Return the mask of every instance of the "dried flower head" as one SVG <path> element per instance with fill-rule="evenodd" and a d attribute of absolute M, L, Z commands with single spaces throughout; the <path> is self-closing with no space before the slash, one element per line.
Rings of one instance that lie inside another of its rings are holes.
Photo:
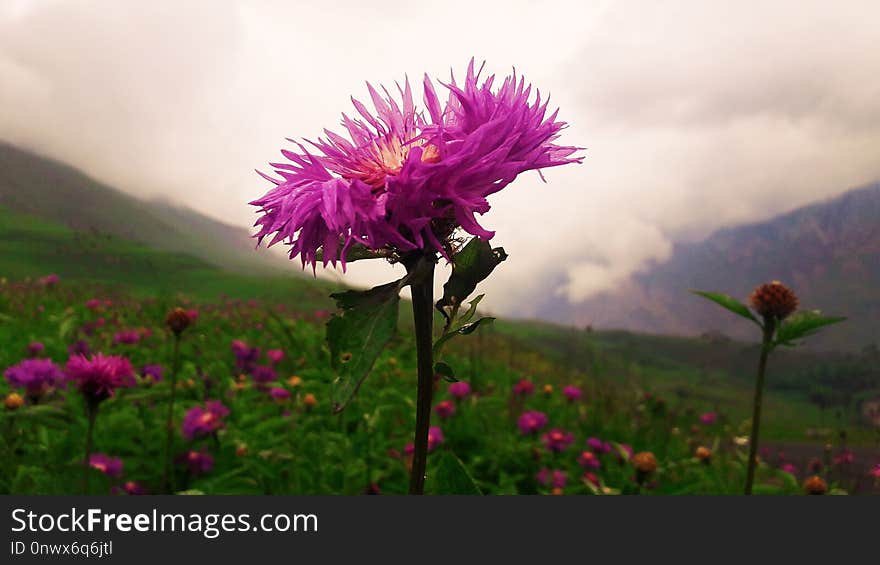
<path fill-rule="evenodd" d="M 22 396 L 14 392 L 7 395 L 4 400 L 4 405 L 7 410 L 16 410 L 20 408 L 24 405 L 24 400 Z"/>
<path fill-rule="evenodd" d="M 193 320 L 189 312 L 183 308 L 177 307 L 172 310 L 166 317 L 166 324 L 173 333 L 178 336 L 190 326 Z"/>
<path fill-rule="evenodd" d="M 657 468 L 657 460 L 653 453 L 649 452 L 638 452 L 631 459 L 633 466 L 639 473 L 648 474 L 653 473 Z"/>
<path fill-rule="evenodd" d="M 826 494 L 828 489 L 827 484 L 819 475 L 813 475 L 805 480 L 803 484 L 804 491 L 808 494 L 813 495 L 821 495 Z"/>
<path fill-rule="evenodd" d="M 756 312 L 766 318 L 774 318 L 778 320 L 783 320 L 793 313 L 798 308 L 798 299 L 794 292 L 779 281 L 772 281 L 772 282 L 761 285 L 754 290 L 750 297 L 750 303 Z"/>
<path fill-rule="evenodd" d="M 704 463 L 709 463 L 711 459 L 712 453 L 711 449 L 705 446 L 699 446 L 695 451 L 695 457 L 699 460 Z"/>

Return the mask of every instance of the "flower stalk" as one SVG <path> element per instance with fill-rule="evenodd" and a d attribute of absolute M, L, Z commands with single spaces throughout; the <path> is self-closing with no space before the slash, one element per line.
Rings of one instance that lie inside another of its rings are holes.
<path fill-rule="evenodd" d="M 86 440 L 83 465 L 84 466 L 83 483 L 83 495 L 89 494 L 90 488 L 90 478 L 91 472 L 90 465 L 91 455 L 93 451 L 93 438 L 96 419 L 99 406 L 98 402 L 87 399 L 86 402 L 87 427 Z"/>
<path fill-rule="evenodd" d="M 434 372 L 433 367 L 433 285 L 435 262 L 435 257 L 428 255 L 421 255 L 406 267 L 412 277 L 411 286 L 413 316 L 415 329 L 418 379 L 417 392 L 417 409 L 413 459 L 410 478 L 409 494 L 424 495 L 424 487 L 427 459 Z"/>
<path fill-rule="evenodd" d="M 171 454 L 171 446 L 173 441 L 174 427 L 173 418 L 177 387 L 177 378 L 179 370 L 180 348 L 180 333 L 174 332 L 174 345 L 172 365 L 172 371 L 170 377 L 170 384 L 171 390 L 166 419 L 166 437 L 163 460 L 164 462 L 162 483 L 164 492 L 169 494 L 173 492 L 174 486 L 173 475 L 171 471 L 172 467 Z"/>
<path fill-rule="evenodd" d="M 764 382 L 767 362 L 772 345 L 772 341 L 775 330 L 776 322 L 774 316 L 765 316 L 764 320 L 762 344 L 756 380 L 753 403 L 752 425 L 749 444 L 749 455 L 747 469 L 747 474 L 744 495 L 752 495 L 755 472 L 757 465 L 757 455 L 762 409 Z"/>

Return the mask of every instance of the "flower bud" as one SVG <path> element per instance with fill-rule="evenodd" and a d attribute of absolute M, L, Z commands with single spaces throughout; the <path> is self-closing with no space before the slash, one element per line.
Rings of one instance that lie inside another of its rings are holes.
<path fill-rule="evenodd" d="M 828 490 L 827 484 L 819 475 L 813 475 L 804 481 L 803 486 L 806 493 L 810 495 L 821 495 L 826 494 Z"/>
<path fill-rule="evenodd" d="M 192 324 L 192 318 L 188 312 L 182 308 L 177 307 L 168 314 L 166 318 L 166 324 L 173 333 L 178 336 Z"/>
<path fill-rule="evenodd" d="M 11 411 L 16 410 L 20 408 L 24 405 L 24 400 L 22 396 L 14 392 L 12 392 L 5 397 L 4 405 L 6 409 Z"/>
<path fill-rule="evenodd" d="M 756 312 L 766 318 L 774 318 L 778 320 L 783 320 L 793 313 L 798 308 L 798 299 L 793 291 L 778 281 L 774 281 L 769 283 L 761 285 L 754 290 L 750 297 L 750 303 Z"/>

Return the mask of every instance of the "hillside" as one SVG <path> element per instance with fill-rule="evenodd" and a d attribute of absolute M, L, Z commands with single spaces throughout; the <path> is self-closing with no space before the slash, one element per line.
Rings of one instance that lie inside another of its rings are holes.
<path fill-rule="evenodd" d="M 141 200 L 92 179 L 70 166 L 31 153 L 0 142 L 0 207 L 59 223 L 73 229 L 103 235 L 119 236 L 161 250 L 188 254 L 228 270 L 239 271 L 281 272 L 284 263 L 264 250 L 255 253 L 255 244 L 247 230 L 220 222 L 192 210 L 163 202 Z"/>
<path fill-rule="evenodd" d="M 689 294 L 688 289 L 716 290 L 744 299 L 757 283 L 778 279 L 792 286 L 800 296 L 802 306 L 849 317 L 849 321 L 810 341 L 816 347 L 857 350 L 880 339 L 877 329 L 880 324 L 880 183 L 845 193 L 837 198 L 802 208 L 768 221 L 719 231 L 702 242 L 677 244 L 669 260 L 652 265 L 634 275 L 628 283 L 575 305 L 563 304 L 557 296 L 545 306 L 546 317 L 583 326 L 693 336 L 716 330 L 737 338 L 752 339 L 754 331 L 747 322 L 725 314 L 716 307 Z"/>

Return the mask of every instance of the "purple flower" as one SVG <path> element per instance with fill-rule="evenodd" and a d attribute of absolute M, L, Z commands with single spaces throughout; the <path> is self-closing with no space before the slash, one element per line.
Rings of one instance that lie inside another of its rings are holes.
<path fill-rule="evenodd" d="M 434 410 L 437 415 L 440 419 L 447 419 L 454 415 L 456 410 L 456 406 L 452 401 L 448 400 L 444 400 L 435 404 Z"/>
<path fill-rule="evenodd" d="M 229 414 L 229 410 L 219 401 L 208 400 L 203 407 L 199 406 L 190 409 L 185 415 L 182 424 L 182 431 L 183 435 L 187 440 L 191 440 L 212 434 L 224 426 L 223 418 Z"/>
<path fill-rule="evenodd" d="M 852 451 L 847 448 L 842 448 L 838 455 L 834 457 L 833 462 L 834 465 L 848 465 L 853 463 L 855 459 Z"/>
<path fill-rule="evenodd" d="M 578 462 L 583 468 L 587 469 L 591 469 L 595 470 L 601 468 L 601 462 L 598 457 L 594 452 L 590 451 L 583 451 L 578 458 Z"/>
<path fill-rule="evenodd" d="M 717 421 L 717 414 L 714 412 L 707 412 L 702 414 L 699 418 L 700 422 L 705 425 L 714 425 Z"/>
<path fill-rule="evenodd" d="M 530 380 L 522 379 L 514 385 L 513 390 L 514 395 L 519 396 L 531 396 L 534 392 L 534 384 Z"/>
<path fill-rule="evenodd" d="M 235 340 L 231 344 L 232 350 L 236 358 L 236 367 L 240 370 L 247 372 L 251 370 L 259 358 L 260 354 L 260 349 L 255 347 L 251 347 L 243 341 Z"/>
<path fill-rule="evenodd" d="M 276 365 L 284 359 L 285 355 L 283 350 L 276 349 L 266 351 L 266 356 L 272 365 Z"/>
<path fill-rule="evenodd" d="M 609 453 L 611 450 L 611 446 L 609 443 L 602 440 L 594 437 L 589 437 L 586 443 L 591 450 L 598 455 Z"/>
<path fill-rule="evenodd" d="M 277 373 L 273 368 L 266 366 L 254 366 L 251 372 L 253 379 L 256 383 L 263 384 L 277 380 Z"/>
<path fill-rule="evenodd" d="M 573 443 L 575 438 L 573 434 L 560 429 L 553 429 L 542 436 L 542 440 L 545 446 L 549 451 L 557 453 L 563 451 Z"/>
<path fill-rule="evenodd" d="M 49 274 L 38 281 L 43 286 L 51 288 L 57 285 L 61 278 L 56 274 Z"/>
<path fill-rule="evenodd" d="M 451 93 L 443 107 L 429 78 L 424 80 L 423 95 L 427 113 L 416 109 L 408 80 L 399 90 L 399 103 L 383 88 L 384 96 L 368 84 L 375 114 L 357 100 L 352 100 L 361 119 L 341 118 L 350 139 L 326 130 L 327 138 L 310 143 L 314 150 L 297 143 L 299 151 L 281 150 L 288 163 L 271 163 L 280 179 L 259 173 L 276 186 L 251 204 L 260 208 L 261 217 L 257 221 L 259 241 L 270 238 L 268 245 L 289 242 L 291 259 L 299 255 L 303 264 L 316 265 L 320 248 L 324 264 L 341 262 L 344 270 L 346 252 L 354 243 L 375 250 L 391 247 L 400 251 L 431 249 L 445 253 L 443 242 L 458 225 L 471 234 L 488 239 L 494 234 L 478 225 L 474 214 L 485 214 L 490 208 L 487 197 L 503 188 L 524 172 L 583 160 L 570 157 L 577 149 L 553 144 L 565 123 L 556 121 L 556 112 L 546 117 L 547 103 L 538 97 L 530 104 L 532 89 L 514 75 L 504 79 L 493 93 L 494 75 L 481 81 L 471 61 L 464 84 L 443 84 Z"/>
<path fill-rule="evenodd" d="M 548 418 L 544 413 L 537 411 L 526 411 L 518 419 L 517 424 L 522 435 L 527 435 L 536 433 L 545 427 L 548 422 Z"/>
<path fill-rule="evenodd" d="M 118 478 L 122 475 L 123 467 L 123 461 L 119 458 L 110 457 L 102 453 L 95 453 L 90 455 L 89 460 L 89 466 L 112 478 Z"/>
<path fill-rule="evenodd" d="M 576 386 L 570 385 L 563 388 L 563 394 L 569 401 L 573 402 L 581 399 L 582 395 L 582 390 Z"/>
<path fill-rule="evenodd" d="M 111 488 L 111 491 L 115 494 L 119 494 L 124 493 L 130 495 L 146 495 L 148 490 L 140 483 L 136 481 L 127 481 L 120 486 Z"/>
<path fill-rule="evenodd" d="M 551 471 L 549 468 L 543 468 L 536 474 L 536 479 L 538 483 L 546 487 L 558 488 L 560 489 L 564 488 L 567 482 L 567 475 L 564 471 L 557 469 Z"/>
<path fill-rule="evenodd" d="M 432 426 L 429 428 L 428 439 L 428 452 L 432 452 L 433 450 L 444 442 L 444 437 L 441 428 L 436 426 Z"/>
<path fill-rule="evenodd" d="M 869 472 L 869 473 L 874 479 L 879 480 L 880 480 L 880 463 L 877 463 Z"/>
<path fill-rule="evenodd" d="M 154 383 L 161 382 L 163 377 L 163 370 L 161 366 L 162 365 L 154 364 L 142 366 L 141 372 L 142 376 L 150 380 Z"/>
<path fill-rule="evenodd" d="M 113 338 L 113 343 L 116 345 L 120 344 L 129 345 L 137 344 L 141 338 L 139 332 L 132 330 L 124 330 L 115 334 Z"/>
<path fill-rule="evenodd" d="M 466 382 L 461 381 L 457 382 L 451 383 L 448 387 L 449 394 L 458 400 L 461 400 L 468 396 L 471 392 L 471 386 Z"/>
<path fill-rule="evenodd" d="M 797 471 L 797 467 L 793 464 L 791 463 L 785 463 L 780 466 L 781 470 L 785 472 L 789 473 L 793 475 L 796 475 Z"/>
<path fill-rule="evenodd" d="M 175 461 L 179 464 L 187 466 L 190 473 L 196 476 L 210 472 L 213 468 L 214 464 L 214 459 L 212 455 L 205 450 L 198 451 L 191 450 L 179 456 Z"/>
<path fill-rule="evenodd" d="M 35 358 L 40 356 L 45 350 L 45 345 L 40 342 L 31 342 L 26 349 L 27 356 L 31 358 Z"/>
<path fill-rule="evenodd" d="M 279 402 L 287 402 L 290 398 L 290 393 L 287 389 L 279 387 L 272 387 L 269 392 L 270 396 L 275 400 Z"/>
<path fill-rule="evenodd" d="M 106 356 L 99 353 L 88 358 L 80 355 L 70 357 L 66 366 L 66 371 L 69 379 L 76 382 L 79 390 L 90 401 L 99 402 L 112 396 L 116 388 L 134 386 L 133 370 L 128 359 L 120 356 Z"/>
<path fill-rule="evenodd" d="M 68 353 L 71 355 L 89 355 L 90 349 L 88 342 L 84 340 L 79 340 L 68 347 Z"/>
<path fill-rule="evenodd" d="M 27 359 L 14 366 L 8 368 L 3 374 L 12 387 L 25 388 L 27 396 L 33 400 L 37 400 L 53 387 L 63 386 L 65 379 L 65 374 L 55 363 L 48 359 Z"/>

